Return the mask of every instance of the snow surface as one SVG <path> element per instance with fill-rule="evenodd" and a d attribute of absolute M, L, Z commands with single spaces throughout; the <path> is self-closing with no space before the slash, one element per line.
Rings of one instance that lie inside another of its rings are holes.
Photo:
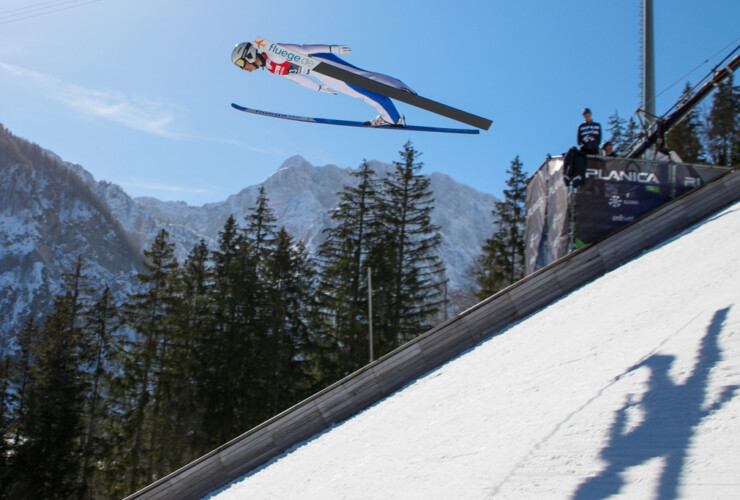
<path fill-rule="evenodd" d="M 740 211 L 738 203 L 622 267 L 585 286 L 421 378 L 354 417 L 305 442 L 208 498 L 215 500 L 254 498 L 601 498 L 617 493 L 623 498 L 740 498 Z"/>

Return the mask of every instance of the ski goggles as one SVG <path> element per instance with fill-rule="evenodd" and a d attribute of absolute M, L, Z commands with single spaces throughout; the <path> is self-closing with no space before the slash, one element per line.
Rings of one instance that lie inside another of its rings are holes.
<path fill-rule="evenodd" d="M 253 46 L 249 46 L 243 50 L 241 56 L 233 62 L 242 69 L 246 66 L 247 62 L 256 66 L 258 55 L 256 50 Z"/>

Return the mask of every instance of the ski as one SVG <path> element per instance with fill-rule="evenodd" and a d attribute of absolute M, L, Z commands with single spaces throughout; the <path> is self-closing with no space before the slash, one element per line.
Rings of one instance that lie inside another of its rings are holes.
<path fill-rule="evenodd" d="M 233 103 L 230 105 L 235 109 L 245 112 L 263 116 L 296 121 L 332 125 L 389 130 L 400 130 L 430 132 L 465 134 L 478 134 L 481 132 L 477 129 L 446 128 L 408 125 L 400 125 L 372 126 L 365 122 L 342 120 L 291 115 L 260 110 L 246 107 Z"/>
<path fill-rule="evenodd" d="M 294 64 L 348 83 L 420 108 L 487 131 L 492 124 L 491 120 L 454 108 L 427 98 L 392 87 L 356 74 L 339 67 L 324 63 L 310 56 L 293 51 L 260 37 L 256 37 L 253 42 L 258 49 L 284 58 Z"/>

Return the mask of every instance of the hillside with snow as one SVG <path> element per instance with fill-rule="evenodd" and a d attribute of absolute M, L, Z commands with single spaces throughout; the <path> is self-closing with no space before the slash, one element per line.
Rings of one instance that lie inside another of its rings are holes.
<path fill-rule="evenodd" d="M 220 202 L 197 207 L 178 202 L 165 202 L 152 198 L 137 198 L 136 202 L 157 220 L 174 227 L 184 227 L 214 242 L 227 219 L 232 214 L 240 224 L 255 206 L 260 188 L 264 188 L 272 210 L 278 215 L 278 225 L 284 225 L 291 235 L 304 243 L 309 251 L 314 252 L 324 240 L 323 230 L 332 224 L 330 214 L 339 202 L 339 193 L 347 186 L 356 186 L 357 180 L 352 176 L 353 168 L 341 168 L 334 165 L 315 166 L 300 156 L 293 156 L 285 161 L 277 170 L 260 184 L 248 187 Z M 494 228 L 493 210 L 496 199 L 493 195 L 480 192 L 469 186 L 457 182 L 444 174 L 430 173 L 429 178 L 434 200 L 434 209 L 431 215 L 432 224 L 439 226 L 442 239 L 440 257 L 445 266 L 451 291 L 470 287 L 470 279 L 465 273 L 480 253 L 485 240 L 492 235 Z M 383 178 L 396 167 L 390 164 L 372 160 L 367 162 L 379 178 Z M 180 249 L 184 256 L 192 246 Z"/>
<path fill-rule="evenodd" d="M 181 264 L 201 238 L 213 249 L 228 217 L 233 215 L 240 225 L 255 206 L 259 191 L 262 186 L 279 221 L 295 239 L 302 241 L 311 253 L 323 242 L 323 230 L 331 224 L 330 213 L 336 206 L 344 186 L 356 185 L 352 167 L 314 166 L 300 156 L 290 158 L 262 183 L 247 187 L 223 201 L 197 207 L 181 202 L 165 202 L 151 198 L 131 198 L 119 185 L 103 180 L 96 180 L 83 166 L 65 161 L 57 155 L 11 133 L 0 126 L 0 289 L 0 349 L 5 348 L 28 317 L 43 318 L 49 311 L 53 295 L 58 292 L 63 274 L 72 272 L 76 259 L 81 256 L 86 267 L 85 274 L 95 286 L 110 286 L 120 301 L 136 284 L 136 274 L 143 260 L 142 250 L 150 245 L 159 231 L 165 228 L 175 246 L 175 256 Z M 494 229 L 493 209 L 496 198 L 438 173 L 428 175 L 436 204 L 430 220 L 440 227 L 442 242 L 439 255 L 446 268 L 452 309 L 459 308 L 454 297 L 468 293 L 472 283 L 467 272 Z M 372 167 L 381 178 L 395 166 L 370 160 Z"/>
<path fill-rule="evenodd" d="M 299 445 L 208 498 L 218 500 L 253 498 L 602 498 L 616 494 L 621 498 L 737 498 L 740 494 L 740 284 L 740 204 L 735 204 L 508 328 L 503 332 L 429 373 L 366 410 Z"/>
<path fill-rule="evenodd" d="M 0 125 L 0 349 L 5 348 L 10 337 L 28 317 L 39 317 L 50 310 L 53 295 L 59 292 L 63 274 L 73 272 L 79 257 L 84 263 L 83 273 L 93 282 L 102 286 L 109 286 L 113 293 L 126 293 L 139 268 L 141 254 L 108 205 L 100 200 L 86 183 L 56 158 L 35 145 L 14 137 Z"/>

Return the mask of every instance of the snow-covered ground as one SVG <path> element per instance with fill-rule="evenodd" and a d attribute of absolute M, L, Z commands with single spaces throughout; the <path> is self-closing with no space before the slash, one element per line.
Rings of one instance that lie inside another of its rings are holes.
<path fill-rule="evenodd" d="M 467 498 L 601 498 L 617 493 L 623 498 L 740 498 L 740 204 L 736 204 L 626 265 L 589 284 L 430 373 L 363 412 L 300 445 L 210 497 L 219 500 L 263 498 Z"/>

